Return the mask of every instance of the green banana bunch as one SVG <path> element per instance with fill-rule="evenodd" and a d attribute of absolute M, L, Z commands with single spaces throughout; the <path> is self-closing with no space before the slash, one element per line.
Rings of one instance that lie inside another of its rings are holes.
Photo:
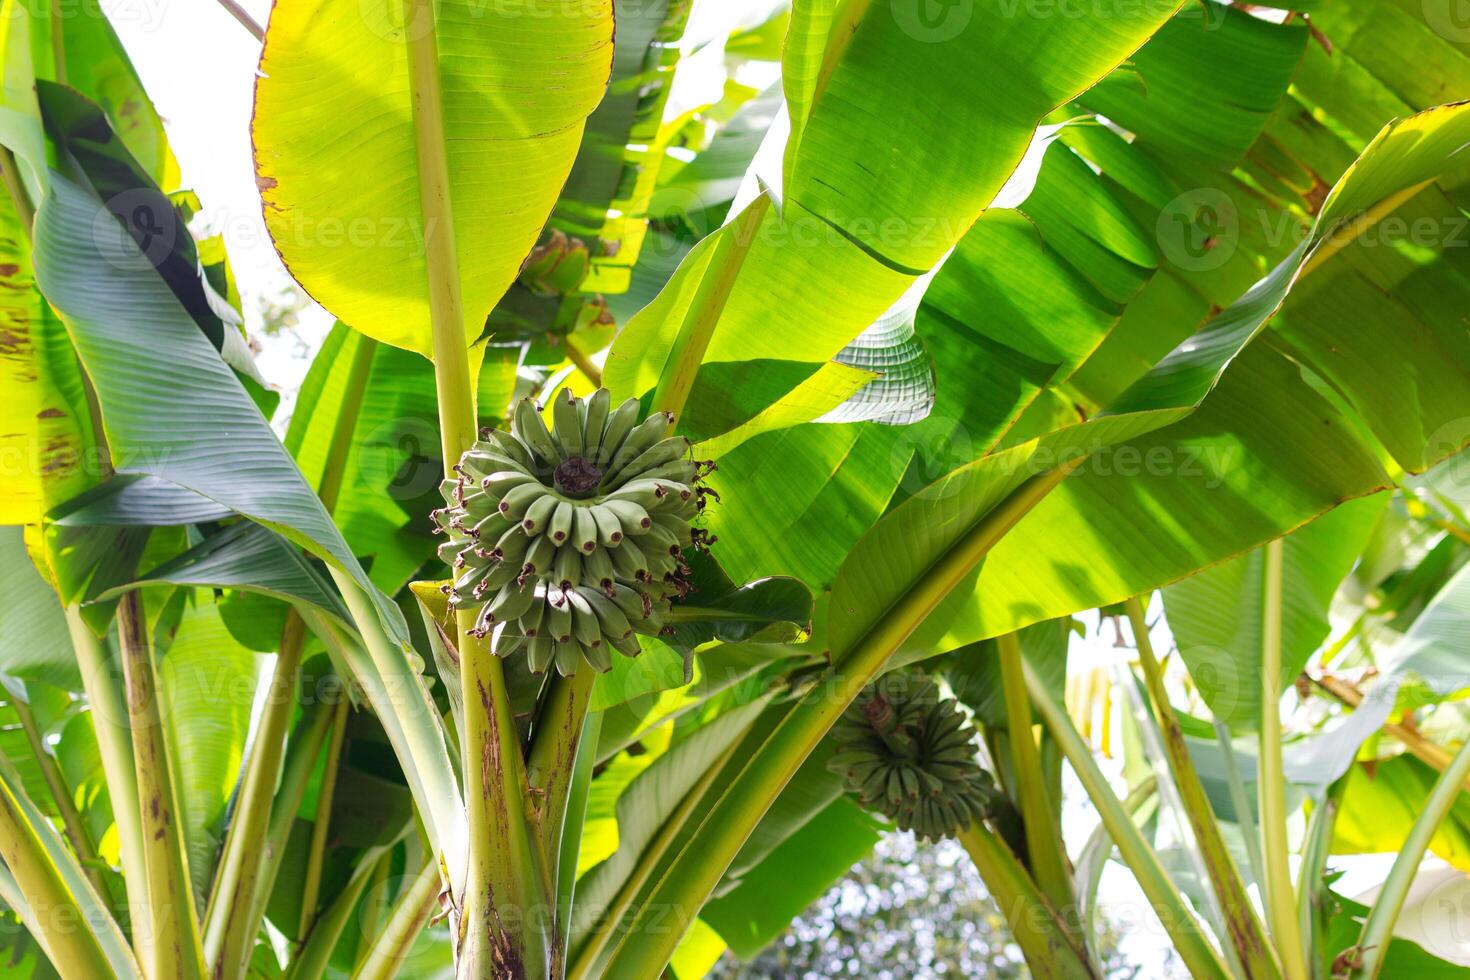
<path fill-rule="evenodd" d="M 934 841 L 957 834 L 973 821 L 987 819 L 994 811 L 998 795 L 991 776 L 976 762 L 975 732 L 952 699 L 941 700 L 933 680 L 924 675 L 896 672 L 884 676 L 856 699 L 832 730 L 838 746 L 827 767 L 844 778 L 845 788 L 857 796 L 860 804 L 893 820 L 901 830 L 911 830 L 922 839 Z"/>
<path fill-rule="evenodd" d="M 642 420 L 636 398 L 612 408 L 608 391 L 601 389 L 582 400 L 565 391 L 553 403 L 550 429 L 533 399 L 516 404 L 509 432 L 490 430 L 458 461 L 455 478 L 440 486 L 447 506 L 433 513 L 437 530 L 449 538 L 438 550 L 455 575 L 449 592 L 451 609 L 477 608 L 475 634 L 495 634 L 494 649 L 501 657 L 525 649 L 532 671 L 572 675 L 583 660 L 599 672 L 612 669 L 611 650 L 636 657 L 641 649 L 637 636 L 672 632 L 663 624 L 673 599 L 685 596 L 690 587 L 684 548 L 706 549 L 712 538 L 694 524 L 712 493 L 700 483 L 714 465 L 689 460 L 690 441 L 670 434 L 674 419 L 662 411 Z"/>

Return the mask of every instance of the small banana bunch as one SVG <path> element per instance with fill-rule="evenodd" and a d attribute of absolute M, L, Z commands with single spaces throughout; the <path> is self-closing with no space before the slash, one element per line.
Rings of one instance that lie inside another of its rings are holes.
<path fill-rule="evenodd" d="M 525 648 L 533 672 L 543 673 L 553 664 L 564 677 L 573 674 L 582 660 L 601 672 L 611 669 L 611 650 L 633 657 L 642 651 L 636 634 L 656 635 L 668 630 L 663 621 L 673 597 L 682 598 L 690 588 L 683 548 L 705 548 L 713 539 L 692 524 L 712 492 L 699 483 L 714 465 L 688 460 L 689 440 L 669 435 L 674 417 L 661 411 L 641 420 L 636 398 L 612 409 L 608 391 L 601 389 L 583 400 L 566 391 L 553 402 L 553 427 L 548 429 L 534 400 L 524 399 L 514 409 L 511 432 L 489 430 L 456 464 L 457 478 L 441 485 L 446 507 L 433 513 L 439 531 L 449 535 L 439 554 L 454 569 L 450 608 L 477 608 L 476 635 L 496 634 L 494 648 L 501 657 Z"/>
<path fill-rule="evenodd" d="M 996 793 L 991 776 L 975 761 L 975 733 L 953 700 L 940 700 L 935 683 L 926 675 L 897 672 L 885 676 L 863 692 L 832 729 L 838 746 L 827 767 L 844 778 L 846 790 L 856 793 L 862 806 L 890 817 L 900 829 L 913 831 L 919 838 L 934 841 L 956 834 L 975 820 L 985 819 L 993 812 Z"/>

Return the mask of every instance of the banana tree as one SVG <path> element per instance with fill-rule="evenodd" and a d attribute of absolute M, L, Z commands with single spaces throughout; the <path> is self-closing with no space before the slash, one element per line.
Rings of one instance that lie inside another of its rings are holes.
<path fill-rule="evenodd" d="M 0 808 L 5 902 L 65 976 L 411 975 L 436 963 L 465 976 L 690 976 L 798 908 L 751 910 L 773 868 L 807 897 L 868 847 L 884 820 L 964 842 L 1042 975 L 1094 976 L 1097 962 L 1054 820 L 1061 755 L 1083 776 L 1112 837 L 1196 975 L 1296 976 L 1279 794 L 1261 793 L 1267 928 L 1253 913 L 1174 740 L 1165 739 L 1220 915 L 1197 917 L 1031 667 L 1024 629 L 1137 596 L 1261 547 L 1265 595 L 1282 594 L 1286 533 L 1462 450 L 1467 399 L 1453 242 L 1384 239 L 1391 222 L 1453 221 L 1470 115 L 1418 80 L 1422 62 L 1457 80 L 1463 53 L 1397 8 L 1362 0 L 1306 22 L 1211 5 L 1129 4 L 1075 14 L 964 6 L 935 21 L 902 6 L 809 1 L 731 38 L 729 50 L 780 59 L 784 115 L 734 88 L 722 103 L 667 120 L 668 74 L 690 4 L 282 1 L 263 28 L 252 137 L 267 226 L 289 272 L 340 321 L 315 358 L 282 443 L 261 412 L 272 407 L 233 311 L 188 231 L 161 127 L 105 20 L 12 1 L 4 17 L 7 318 L 18 413 L 12 573 L 28 590 L 6 689 L 19 717 L 45 717 L 42 672 L 79 694 L 96 748 L 90 793 L 32 737 Z M 964 717 L 894 669 L 943 664 L 992 669 L 1004 710 L 976 711 L 996 775 L 983 773 Z M 1260 705 L 1278 698 L 1287 649 L 1270 603 L 1262 607 Z M 1388 912 L 1372 917 L 1350 966 L 1371 970 Z M 215 743 L 202 749 L 199 697 L 229 706 Z M 1259 711 L 1261 771 L 1281 765 L 1281 735 Z M 1152 704 L 1169 732 L 1170 708 L 1143 656 Z M 189 650 L 209 641 L 232 651 L 193 670 Z M 74 910 L 84 929 L 58 929 L 53 908 Z M 1206 94 L 1190 76 L 1203 63 L 1217 68 Z M 1034 742 L 1033 709 L 1052 738 Z"/>

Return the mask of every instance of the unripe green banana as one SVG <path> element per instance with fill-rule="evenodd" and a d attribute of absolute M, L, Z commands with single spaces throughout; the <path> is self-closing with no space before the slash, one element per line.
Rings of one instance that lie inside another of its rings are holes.
<path fill-rule="evenodd" d="M 565 589 L 573 586 L 581 581 L 582 558 L 575 548 L 567 546 L 558 550 L 556 557 L 553 563 L 552 576 L 553 583 Z"/>
<path fill-rule="evenodd" d="M 630 541 L 619 548 L 608 552 L 618 578 L 626 581 L 641 582 L 647 580 L 650 574 L 647 560 L 641 550 Z"/>
<path fill-rule="evenodd" d="M 640 591 L 620 583 L 614 586 L 613 601 L 630 621 L 635 624 L 647 620 L 652 614 L 652 605 L 647 596 Z"/>
<path fill-rule="evenodd" d="M 512 433 L 527 446 L 542 465 L 554 468 L 562 463 L 562 458 L 541 416 L 539 408 L 532 398 L 524 398 L 516 406 L 513 414 Z"/>
<path fill-rule="evenodd" d="M 536 590 L 533 583 L 528 582 L 524 585 L 506 584 L 488 608 L 491 622 L 507 622 L 518 618 L 530 608 L 535 598 Z"/>
<path fill-rule="evenodd" d="M 630 633 L 623 637 L 609 640 L 613 648 L 627 657 L 634 658 L 641 653 L 641 645 L 635 633 Z"/>
<path fill-rule="evenodd" d="M 558 642 L 555 646 L 555 662 L 558 673 L 565 677 L 573 676 L 576 672 L 578 666 L 584 657 L 584 652 L 581 645 L 573 639 L 562 642 Z"/>
<path fill-rule="evenodd" d="M 595 642 L 582 644 L 581 656 L 592 669 L 600 673 L 606 673 L 612 669 L 612 663 L 609 645 L 599 637 Z"/>
<path fill-rule="evenodd" d="M 566 543 L 571 534 L 575 512 L 581 510 L 568 501 L 557 501 L 550 520 L 547 526 L 547 535 L 554 544 L 559 546 Z M 548 496 L 547 499 L 555 499 Z"/>
<path fill-rule="evenodd" d="M 902 828 L 930 840 L 959 833 L 974 820 L 988 819 L 998 799 L 989 775 L 974 761 L 974 733 L 953 701 L 940 701 L 934 682 L 922 674 L 897 672 L 888 674 L 858 696 L 831 731 L 838 748 L 827 765 L 844 778 L 846 789 L 857 795 L 861 804 L 884 814 Z"/>
<path fill-rule="evenodd" d="M 526 554 L 523 568 L 536 576 L 544 576 L 551 572 L 556 554 L 556 548 L 545 535 L 535 538 Z"/>
<path fill-rule="evenodd" d="M 526 446 L 511 433 L 500 430 L 489 430 L 488 436 L 498 450 L 506 457 L 513 461 L 528 472 L 534 472 L 537 467 L 536 462 Z"/>
<path fill-rule="evenodd" d="M 531 544 L 531 540 L 519 526 L 512 526 L 503 533 L 497 540 L 491 554 L 492 559 L 519 567 L 524 563 L 525 556 Z"/>
<path fill-rule="evenodd" d="M 623 639 L 634 631 L 627 617 L 614 601 L 598 590 L 583 587 L 578 589 L 579 593 L 597 615 L 604 635 L 612 639 Z"/>
<path fill-rule="evenodd" d="M 553 418 L 555 431 L 567 458 L 583 456 L 584 436 L 578 410 L 578 401 L 569 389 L 564 388 L 553 400 Z"/>
<path fill-rule="evenodd" d="M 436 529 L 448 538 L 437 551 L 455 573 L 448 600 L 455 609 L 474 609 L 477 633 L 494 634 L 497 654 L 524 648 L 531 668 L 569 673 L 583 660 L 594 669 L 609 669 L 612 649 L 633 657 L 640 651 L 639 635 L 659 635 L 672 602 L 680 601 L 692 588 L 685 548 L 706 549 L 714 538 L 689 526 L 700 516 L 707 491 L 700 484 L 702 465 L 687 459 L 688 440 L 670 436 L 672 417 L 660 412 L 641 422 L 639 401 L 631 399 L 614 408 L 606 390 L 580 400 L 562 389 L 545 414 L 528 398 L 513 406 L 511 432 L 486 431 L 455 465 L 455 476 L 439 485 L 446 506 L 432 513 Z M 870 760 L 854 768 L 854 778 L 865 777 L 880 763 Z"/>
<path fill-rule="evenodd" d="M 546 488 L 535 483 L 521 485 L 515 488 L 502 497 L 498 506 L 500 513 L 511 520 L 520 521 L 525 517 L 529 506 L 544 498 Z"/>
<path fill-rule="evenodd" d="M 612 587 L 617 577 L 613 562 L 608 551 L 598 548 L 590 553 L 583 556 L 583 577 L 585 582 L 590 582 L 596 589 L 604 592 Z"/>
<path fill-rule="evenodd" d="M 549 635 L 542 633 L 532 637 L 528 645 L 528 664 L 533 674 L 544 674 L 554 661 L 554 642 Z"/>
<path fill-rule="evenodd" d="M 527 535 L 533 537 L 542 533 L 550 522 L 556 510 L 559 503 L 556 497 L 543 493 L 528 507 L 522 521 L 522 528 Z M 536 489 L 544 491 L 538 484 Z"/>
<path fill-rule="evenodd" d="M 528 637 L 535 637 L 540 633 L 547 606 L 544 591 L 538 588 L 535 597 L 528 610 L 521 616 L 519 623 L 522 633 Z"/>
<path fill-rule="evenodd" d="M 599 543 L 605 548 L 615 548 L 622 542 L 624 535 L 621 524 L 616 516 L 601 503 L 588 508 L 597 529 Z"/>
<path fill-rule="evenodd" d="M 652 519 L 646 510 L 637 504 L 627 500 L 609 498 L 600 505 L 617 519 L 625 535 L 640 535 L 646 533 L 652 526 Z"/>
<path fill-rule="evenodd" d="M 618 474 L 619 478 L 625 480 L 637 479 L 646 472 L 683 458 L 689 451 L 691 444 L 687 438 L 679 436 L 663 440 L 641 454 L 620 470 Z"/>
<path fill-rule="evenodd" d="M 599 388 L 585 400 L 585 416 L 582 422 L 584 437 L 584 454 L 595 463 L 600 451 L 611 407 L 610 394 L 606 388 Z"/>
<path fill-rule="evenodd" d="M 639 401 L 630 398 L 621 404 L 611 412 L 604 430 L 604 435 L 593 459 L 594 464 L 605 471 L 627 437 L 638 423 Z"/>
<path fill-rule="evenodd" d="M 673 422 L 673 418 L 668 412 L 655 412 L 630 432 L 617 451 L 605 475 L 604 483 L 618 479 L 622 470 L 646 451 L 656 445 L 668 431 Z"/>
<path fill-rule="evenodd" d="M 544 622 L 551 637 L 559 643 L 570 641 L 572 634 L 572 613 L 571 604 L 562 590 L 555 590 L 548 594 L 548 606 Z"/>
<path fill-rule="evenodd" d="M 598 549 L 598 536 L 596 524 L 589 508 L 578 506 L 575 511 L 570 543 L 585 555 L 590 554 Z"/>

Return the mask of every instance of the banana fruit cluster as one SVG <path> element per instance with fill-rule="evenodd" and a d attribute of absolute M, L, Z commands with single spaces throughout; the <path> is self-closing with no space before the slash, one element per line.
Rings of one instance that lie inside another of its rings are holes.
<path fill-rule="evenodd" d="M 893 820 L 901 830 L 912 830 L 919 838 L 932 841 L 958 834 L 973 821 L 986 819 L 993 813 L 997 794 L 991 776 L 976 762 L 975 732 L 953 700 L 940 700 L 936 684 L 926 675 L 897 672 L 884 676 L 856 699 L 832 730 L 838 747 L 828 764 L 830 770 L 843 777 L 846 789 L 858 796 L 860 804 Z"/>
<path fill-rule="evenodd" d="M 711 492 L 699 483 L 713 465 L 689 459 L 690 440 L 670 435 L 674 417 L 661 411 L 641 420 L 639 402 L 632 398 L 613 409 L 605 388 L 582 400 L 565 391 L 554 400 L 550 429 L 532 398 L 516 404 L 510 432 L 490 430 L 458 461 L 455 478 L 440 487 L 447 506 L 434 513 L 437 529 L 449 537 L 439 554 L 455 571 L 448 604 L 454 609 L 478 609 L 474 632 L 482 637 L 494 633 L 493 648 L 501 657 L 525 649 L 532 671 L 542 673 L 552 666 L 569 677 L 583 661 L 599 672 L 612 669 L 611 650 L 632 657 L 642 651 L 636 634 L 659 635 L 673 598 L 681 598 L 690 588 L 683 549 L 705 547 L 713 539 L 694 524 Z"/>

